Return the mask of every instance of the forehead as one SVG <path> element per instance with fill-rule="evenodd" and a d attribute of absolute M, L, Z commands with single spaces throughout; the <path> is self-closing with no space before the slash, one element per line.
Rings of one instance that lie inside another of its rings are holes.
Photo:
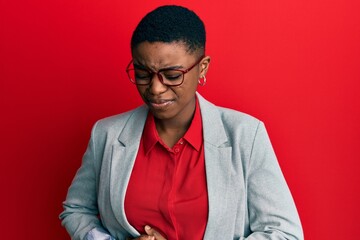
<path fill-rule="evenodd" d="M 136 47 L 132 48 L 132 53 L 141 51 L 155 49 L 153 48 L 160 49 L 180 49 L 184 51 L 185 52 L 190 52 L 189 50 L 189 46 L 183 41 L 179 40 L 179 41 L 166 42 L 158 41 L 152 42 L 146 41 L 139 43 Z"/>
<path fill-rule="evenodd" d="M 133 49 L 132 54 L 135 63 L 150 67 L 158 68 L 159 67 L 166 67 L 166 65 L 170 65 L 174 64 L 185 63 L 194 57 L 194 54 L 190 53 L 186 44 L 182 42 L 173 42 L 169 43 L 159 42 L 143 42 Z"/>

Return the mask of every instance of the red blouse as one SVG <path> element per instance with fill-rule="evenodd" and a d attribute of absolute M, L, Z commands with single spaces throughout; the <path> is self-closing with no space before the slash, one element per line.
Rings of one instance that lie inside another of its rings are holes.
<path fill-rule="evenodd" d="M 208 199 L 206 179 L 201 115 L 198 103 L 197 104 L 193 120 L 186 134 L 171 148 L 165 145 L 158 135 L 155 125 L 153 115 L 149 112 L 146 122 L 139 149 L 127 189 L 125 200 L 125 210 L 127 218 L 130 224 L 137 229 L 140 233 L 144 233 L 144 226 L 148 225 L 157 229 L 167 240 L 199 239 L 203 239 L 208 217 Z"/>

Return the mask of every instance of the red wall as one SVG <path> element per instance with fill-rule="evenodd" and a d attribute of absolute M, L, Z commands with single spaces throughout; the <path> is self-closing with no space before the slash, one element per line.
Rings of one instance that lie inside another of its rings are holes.
<path fill-rule="evenodd" d="M 15 235 L 15 239 L 69 239 L 57 218 L 62 209 L 61 204 L 87 144 L 92 124 L 98 119 L 130 109 L 141 103 L 133 85 L 126 78 L 124 70 L 130 58 L 129 44 L 131 33 L 141 16 L 156 6 L 166 3 L 182 4 L 195 10 L 207 24 L 208 40 L 207 53 L 212 56 L 211 68 L 207 76 L 208 84 L 199 91 L 215 103 L 249 113 L 263 120 L 266 124 L 281 165 L 296 202 L 304 228 L 306 239 L 353 239 L 360 235 L 360 229 L 356 217 L 360 215 L 359 205 L 360 199 L 359 177 L 360 119 L 360 6 L 359 1 L 335 0 L 289 1 L 285 0 L 265 1 L 247 0 L 199 1 L 124 1 L 104 0 L 100 1 L 78 0 L 49 1 L 41 0 L 24 1 L 0 1 L 0 48 L 1 164 L 1 213 L 2 239 L 10 239 L 10 235 Z"/>

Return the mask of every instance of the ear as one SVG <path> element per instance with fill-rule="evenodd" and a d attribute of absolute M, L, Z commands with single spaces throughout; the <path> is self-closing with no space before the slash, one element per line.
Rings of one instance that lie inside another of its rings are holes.
<path fill-rule="evenodd" d="M 199 65 L 200 67 L 200 78 L 201 78 L 205 76 L 209 68 L 210 62 L 210 58 L 211 60 L 210 56 L 205 56 L 201 61 Z"/>

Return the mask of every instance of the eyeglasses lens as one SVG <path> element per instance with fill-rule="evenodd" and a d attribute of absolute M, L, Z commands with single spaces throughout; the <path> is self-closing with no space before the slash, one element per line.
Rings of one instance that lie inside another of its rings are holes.
<path fill-rule="evenodd" d="M 147 85 L 151 83 L 153 76 L 155 73 L 150 72 L 150 71 L 139 69 L 129 69 L 128 72 L 129 77 L 132 82 L 138 85 Z M 163 70 L 165 71 L 161 71 L 157 74 L 160 79 L 160 74 L 161 76 L 161 80 L 163 84 L 170 86 L 178 85 L 182 83 L 183 79 L 183 72 L 178 70 Z"/>

